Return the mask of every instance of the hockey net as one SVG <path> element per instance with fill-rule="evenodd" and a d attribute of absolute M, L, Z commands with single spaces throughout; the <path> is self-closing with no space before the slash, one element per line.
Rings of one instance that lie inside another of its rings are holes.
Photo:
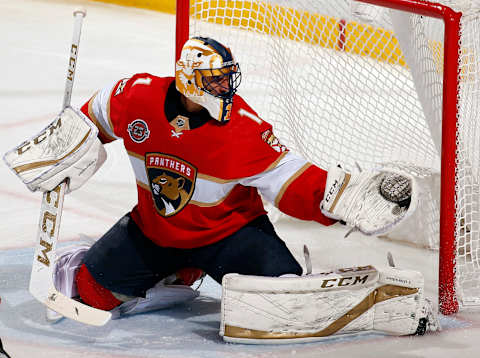
<path fill-rule="evenodd" d="M 476 124 L 480 95 L 480 13 L 474 0 L 442 1 L 436 4 L 418 0 L 262 0 L 177 0 L 177 53 L 188 36 L 202 35 L 212 37 L 230 47 L 242 69 L 242 83 L 239 92 L 262 118 L 273 124 L 277 135 L 288 147 L 325 169 L 337 163 L 350 170 L 374 168 L 382 163 L 408 168 L 424 181 L 425 188 L 417 216 L 389 236 L 440 251 L 439 295 L 441 310 L 445 313 L 455 312 L 459 306 L 480 305 L 480 240 L 479 233 L 480 207 L 480 129 Z M 441 18 L 446 14 L 454 21 L 452 25 Z"/>

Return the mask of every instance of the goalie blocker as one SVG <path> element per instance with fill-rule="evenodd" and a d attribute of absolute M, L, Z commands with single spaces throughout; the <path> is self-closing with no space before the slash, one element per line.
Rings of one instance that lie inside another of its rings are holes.
<path fill-rule="evenodd" d="M 56 186 L 68 178 L 68 191 L 72 191 L 80 187 L 96 172 L 106 159 L 106 152 L 97 136 L 98 129 L 83 113 L 71 107 L 66 107 L 53 122 L 40 132 L 5 154 L 4 161 L 31 191 L 39 190 L 44 192 L 53 190 Z"/>
<path fill-rule="evenodd" d="M 379 269 L 370 266 L 341 269 L 332 272 L 296 277 L 266 277 L 231 274 L 224 276 L 222 284 L 221 335 L 225 341 L 230 342 L 258 344 L 273 344 L 320 340 L 335 335 L 355 334 L 370 331 L 375 331 L 393 335 L 422 335 L 428 330 L 435 331 L 441 328 L 429 301 L 424 296 L 424 278 L 419 272 L 388 267 Z"/>

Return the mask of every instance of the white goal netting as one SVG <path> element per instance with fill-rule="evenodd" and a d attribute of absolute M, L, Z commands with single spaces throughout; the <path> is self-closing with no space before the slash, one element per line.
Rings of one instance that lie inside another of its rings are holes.
<path fill-rule="evenodd" d="M 395 239 L 407 241 L 423 247 L 439 249 L 439 214 L 442 119 L 444 25 L 442 20 L 358 3 L 348 0 L 242 0 L 236 1 L 214 0 L 190 0 L 190 35 L 210 36 L 230 47 L 241 67 L 243 77 L 239 92 L 263 119 L 273 124 L 277 135 L 291 150 L 299 153 L 325 169 L 337 163 L 350 170 L 372 168 L 380 163 L 391 162 L 403 166 L 407 165 L 422 179 L 426 189 L 417 216 L 389 236 Z M 456 282 L 457 294 L 462 304 L 480 303 L 480 239 L 479 235 L 480 131 L 476 122 L 480 107 L 480 14 L 475 1 L 443 1 L 442 3 L 462 12 L 459 61 L 460 65 L 457 112 L 458 131 L 450 134 L 457 140 L 456 175 L 456 212 L 452 214 L 456 230 Z"/>

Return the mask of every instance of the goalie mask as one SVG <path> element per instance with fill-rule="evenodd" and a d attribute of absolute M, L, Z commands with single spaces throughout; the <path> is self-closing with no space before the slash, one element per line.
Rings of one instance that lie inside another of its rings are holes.
<path fill-rule="evenodd" d="M 236 92 L 241 80 L 241 74 L 239 66 L 234 59 L 230 50 L 218 42 L 210 38 L 198 37 L 194 37 L 186 42 L 183 47 L 180 58 L 176 63 L 176 86 L 177 90 L 193 102 L 198 104 L 207 109 L 209 113 L 213 118 L 222 123 L 226 122 L 230 119 L 233 97 Z"/>

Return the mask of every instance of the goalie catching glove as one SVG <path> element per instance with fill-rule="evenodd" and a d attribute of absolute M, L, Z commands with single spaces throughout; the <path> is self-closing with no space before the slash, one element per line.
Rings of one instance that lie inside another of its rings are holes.
<path fill-rule="evenodd" d="M 31 191 L 51 191 L 59 184 L 68 178 L 68 191 L 72 191 L 80 187 L 96 172 L 106 159 L 106 153 L 100 141 L 97 137 L 98 129 L 83 113 L 70 107 L 66 107 L 53 122 L 38 134 L 27 140 L 5 154 L 4 161 Z"/>
<path fill-rule="evenodd" d="M 338 167 L 333 167 L 328 172 L 325 194 L 320 206 L 323 214 L 328 217 L 343 221 L 349 226 L 358 230 L 367 235 L 378 235 L 389 231 L 396 225 L 414 212 L 417 206 L 418 198 L 418 189 L 414 178 L 406 172 L 386 168 L 381 170 L 351 174 Z"/>

